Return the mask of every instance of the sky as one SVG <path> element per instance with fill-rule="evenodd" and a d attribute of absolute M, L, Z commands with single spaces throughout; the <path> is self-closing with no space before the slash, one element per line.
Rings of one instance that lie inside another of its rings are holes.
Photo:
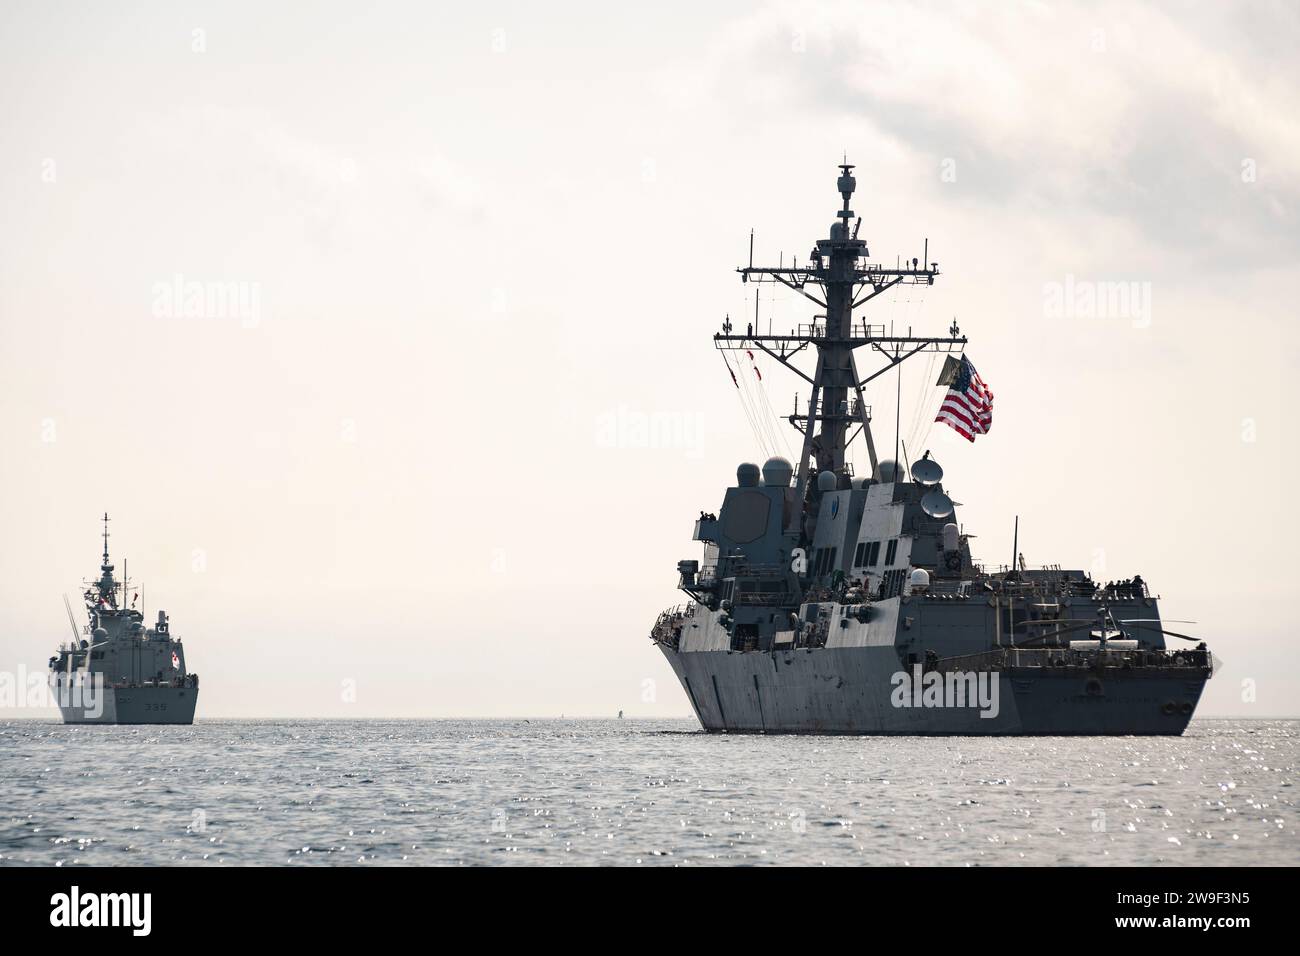
<path fill-rule="evenodd" d="M 751 228 L 756 262 L 803 260 L 839 208 L 836 163 L 857 164 L 855 206 L 874 260 L 930 255 L 942 272 L 934 287 L 879 297 L 859 317 L 938 336 L 956 319 L 996 400 L 992 433 L 970 445 L 930 421 L 940 396 L 924 356 L 870 394 L 880 444 L 932 450 L 978 557 L 1000 564 L 1011 554 L 1014 518 L 1027 562 L 1089 569 L 1102 580 L 1140 575 L 1223 662 L 1197 713 L 1208 716 L 1300 716 L 1300 659 L 1295 648 L 1297 514 L 1287 480 L 1300 462 L 1286 386 L 1300 358 L 1295 302 L 1300 256 L 1300 10 L 1288 3 L 780 3 L 758 4 L 128 3 L 6 2 L 0 18 L 0 674 L 39 673 L 69 629 L 61 598 L 97 572 L 101 513 L 110 512 L 113 560 L 142 585 L 146 617 L 165 607 L 202 682 L 201 717 L 688 716 L 689 703 L 647 635 L 657 612 L 677 602 L 675 562 L 700 556 L 690 532 L 699 511 L 716 511 L 738 463 L 798 449 L 788 423 L 752 429 L 743 402 L 784 413 L 804 382 L 765 364 L 763 391 L 737 392 L 710 339 L 727 315 L 748 322 L 756 304 L 733 270 L 748 259 Z M 786 330 L 811 318 L 812 303 L 763 290 L 758 325 Z M 52 713 L 10 706 L 0 718 Z"/>

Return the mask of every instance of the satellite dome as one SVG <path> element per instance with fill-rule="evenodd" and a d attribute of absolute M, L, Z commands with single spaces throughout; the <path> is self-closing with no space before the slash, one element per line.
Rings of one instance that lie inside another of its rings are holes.
<path fill-rule="evenodd" d="M 925 569 L 921 568 L 917 568 L 911 572 L 909 580 L 912 588 L 921 588 L 928 587 L 930 582 L 929 572 Z"/>
<path fill-rule="evenodd" d="M 928 450 L 922 459 L 914 463 L 911 470 L 914 479 L 924 485 L 932 485 L 937 483 L 943 478 L 943 469 L 938 463 L 929 457 Z"/>
<path fill-rule="evenodd" d="M 93 629 L 92 636 L 94 640 L 99 641 L 107 639 L 108 635 L 107 630 L 102 627 Z"/>
<path fill-rule="evenodd" d="M 834 472 L 827 470 L 819 473 L 817 481 L 819 491 L 827 492 L 836 490 L 838 479 Z"/>
<path fill-rule="evenodd" d="M 878 463 L 874 476 L 877 481 L 884 482 L 902 481 L 905 480 L 903 468 L 896 461 L 889 459 L 882 459 Z"/>
<path fill-rule="evenodd" d="M 936 488 L 933 488 L 923 496 L 920 503 L 923 511 L 932 518 L 940 519 L 947 517 L 953 513 L 954 505 L 950 497 Z"/>
<path fill-rule="evenodd" d="M 841 241 L 847 238 L 847 227 L 845 223 L 841 221 L 837 221 L 830 226 L 830 238 L 834 241 Z"/>
<path fill-rule="evenodd" d="M 787 459 L 780 457 L 772 457 L 765 462 L 762 468 L 763 481 L 765 485 L 775 487 L 786 487 L 790 485 L 793 473 L 793 467 Z"/>
<path fill-rule="evenodd" d="M 759 483 L 760 472 L 757 464 L 746 462 L 738 466 L 737 471 L 737 482 L 739 487 L 757 487 Z"/>

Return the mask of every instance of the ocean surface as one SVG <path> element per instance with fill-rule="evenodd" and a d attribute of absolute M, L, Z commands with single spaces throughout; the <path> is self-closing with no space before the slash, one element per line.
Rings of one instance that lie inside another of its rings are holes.
<path fill-rule="evenodd" d="M 0 721 L 0 865 L 225 865 L 604 864 L 641 865 L 798 864 L 992 865 L 1017 864 L 1152 865 L 1292 865 L 1300 863 L 1296 805 L 1300 720 L 1195 720 L 1183 738 L 898 738 L 717 736 L 700 733 L 694 720 L 281 721 L 206 720 L 189 727 L 73 727 L 31 720 Z"/>

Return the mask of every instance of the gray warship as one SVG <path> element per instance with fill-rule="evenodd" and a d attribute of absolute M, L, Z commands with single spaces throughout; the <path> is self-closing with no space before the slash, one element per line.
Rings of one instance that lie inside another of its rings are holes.
<path fill-rule="evenodd" d="M 88 621 L 78 628 L 70 603 L 65 600 L 73 636 L 49 661 L 51 687 L 65 724 L 192 724 L 200 685 L 198 675 L 186 670 L 184 644 L 171 634 L 168 614 L 159 610 L 155 627 L 146 627 L 134 598 L 128 601 L 129 579 L 117 582 L 108 552 L 108 515 L 104 514 L 104 548 L 99 578 L 89 582 L 83 594 Z"/>
<path fill-rule="evenodd" d="M 678 561 L 679 587 L 690 600 L 660 614 L 650 633 L 680 682 L 702 727 L 709 732 L 888 735 L 1178 735 L 1186 729 L 1215 663 L 1204 642 L 1164 628 L 1157 596 L 1140 576 L 1104 584 L 1082 570 L 1028 566 L 1015 545 L 1009 564 L 992 567 L 977 562 L 943 482 L 943 468 L 929 453 L 909 465 L 895 447 L 894 459 L 878 459 L 865 387 L 909 358 L 928 351 L 942 353 L 950 396 L 977 395 L 957 321 L 944 337 L 901 336 L 853 317 L 854 310 L 897 285 L 935 283 L 939 263 L 912 258 L 889 268 L 872 261 L 849 202 L 856 186 L 852 165 L 844 163 L 837 183 L 843 202 L 826 239 L 817 240 L 806 266 L 754 267 L 752 233 L 749 266 L 738 269 L 743 281 L 779 283 L 812 300 L 823 312 L 788 334 L 734 333 L 729 318 L 713 339 L 718 350 L 759 350 L 806 381 L 810 396 L 787 418 L 803 437 L 798 463 L 774 456 L 763 465 L 742 463 L 716 514 L 701 512 L 693 531 L 704 558 Z M 959 407 L 945 419 L 968 439 L 989 432 L 992 397 L 988 392 L 986 421 Z M 872 473 L 856 478 L 845 450 L 861 435 Z M 855 357 L 860 348 L 885 362 L 863 377 Z M 1166 635 L 1195 646 L 1166 646 Z"/>

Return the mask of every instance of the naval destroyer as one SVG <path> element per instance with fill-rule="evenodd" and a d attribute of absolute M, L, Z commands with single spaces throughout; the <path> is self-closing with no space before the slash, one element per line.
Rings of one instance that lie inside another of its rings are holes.
<path fill-rule="evenodd" d="M 168 614 L 160 610 L 154 627 L 145 626 L 142 612 L 134 609 L 138 595 L 128 601 L 129 579 L 116 581 L 108 550 L 108 514 L 104 514 L 104 547 L 99 578 L 88 582 L 84 594 L 87 622 L 78 628 L 70 603 L 66 605 L 74 638 L 49 659 L 51 687 L 65 723 L 120 724 L 192 724 L 199 690 L 198 675 L 187 671 L 183 642 L 171 634 Z"/>
<path fill-rule="evenodd" d="M 846 162 L 836 183 L 843 201 L 827 238 L 817 240 L 806 266 L 754 267 L 738 268 L 742 281 L 780 283 L 813 301 L 823 312 L 787 334 L 762 334 L 752 323 L 743 335 L 728 320 L 713 341 L 722 354 L 758 350 L 806 381 L 810 396 L 787 418 L 802 436 L 798 462 L 772 456 L 764 465 L 742 463 L 716 514 L 701 512 L 693 531 L 704 557 L 678 561 L 679 587 L 690 600 L 660 614 L 651 631 L 706 731 L 754 733 L 1000 735 L 1178 735 L 1188 724 L 1215 663 L 1203 642 L 1163 628 L 1157 596 L 1140 576 L 1117 582 L 1096 582 L 1088 572 L 1053 566 L 1030 568 L 1014 547 L 1010 564 L 994 567 L 977 562 L 944 484 L 942 467 L 929 453 L 909 464 L 896 450 L 893 459 L 878 459 L 865 387 L 915 354 L 940 353 L 947 392 L 938 417 L 971 440 L 990 431 L 993 398 L 965 354 L 966 341 L 955 321 L 944 338 L 903 335 L 854 317 L 854 310 L 894 287 L 935 283 L 938 262 L 899 259 L 894 269 L 872 261 L 849 203 L 857 182 Z M 870 462 L 870 474 L 855 477 L 847 449 L 860 435 Z M 883 361 L 883 367 L 861 374 L 858 350 Z M 1166 635 L 1193 645 L 1166 646 Z"/>

